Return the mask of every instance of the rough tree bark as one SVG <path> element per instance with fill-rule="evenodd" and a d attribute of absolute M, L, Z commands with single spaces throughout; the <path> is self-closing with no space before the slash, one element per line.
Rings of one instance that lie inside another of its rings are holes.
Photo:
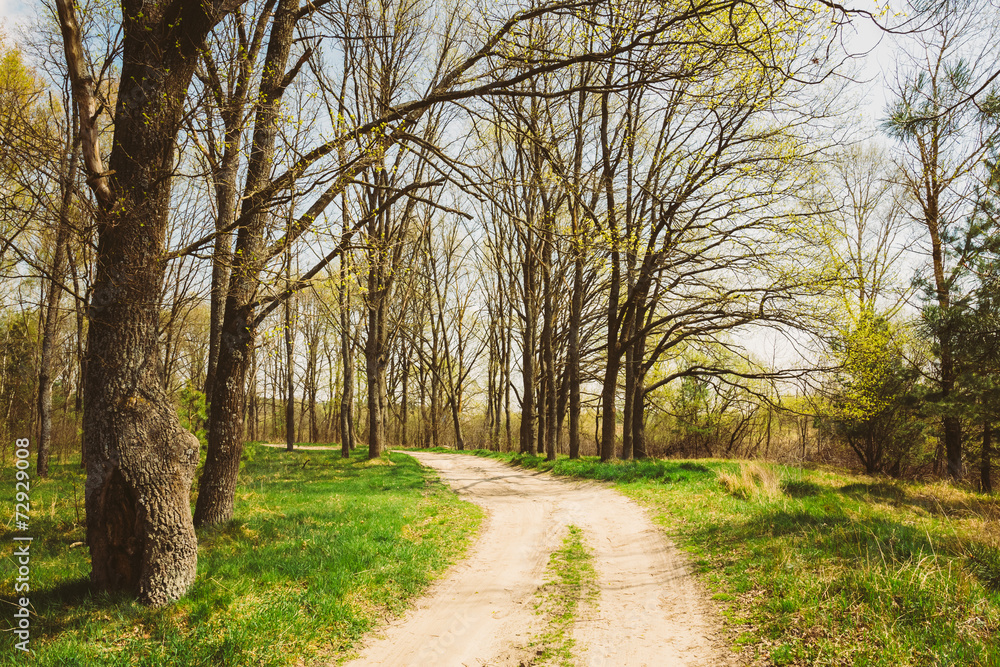
<path fill-rule="evenodd" d="M 226 10 L 210 3 L 177 3 L 152 0 L 123 2 L 123 48 L 109 169 L 105 171 L 98 139 L 96 86 L 86 67 L 79 23 L 70 0 L 55 1 L 80 125 L 81 149 L 91 185 L 99 204 L 96 279 L 90 308 L 84 403 L 83 442 L 87 473 L 85 492 L 88 543 L 92 561 L 91 581 L 98 590 L 130 592 L 151 605 L 165 604 L 182 596 L 196 577 L 197 545 L 190 509 L 190 489 L 198 459 L 198 438 L 182 428 L 171 401 L 164 391 L 158 344 L 159 301 L 165 267 L 165 241 L 176 140 L 182 121 L 186 91 L 207 35 Z"/>

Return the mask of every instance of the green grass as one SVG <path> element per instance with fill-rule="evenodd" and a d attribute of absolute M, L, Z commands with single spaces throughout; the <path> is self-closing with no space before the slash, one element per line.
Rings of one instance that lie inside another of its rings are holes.
<path fill-rule="evenodd" d="M 718 602 L 748 663 L 771 665 L 944 666 L 999 667 L 1000 655 L 1000 500 L 943 484 L 915 484 L 767 464 L 711 460 L 657 460 L 601 463 L 596 459 L 546 461 L 540 457 L 478 451 L 473 453 L 559 474 L 616 482 L 622 492 L 642 502 L 678 544 L 689 551 L 696 568 Z"/>
<path fill-rule="evenodd" d="M 570 525 L 562 547 L 551 554 L 547 569 L 547 580 L 538 593 L 540 600 L 536 608 L 538 613 L 546 617 L 546 630 L 531 643 L 541 651 L 531 665 L 545 665 L 556 664 L 562 667 L 572 667 L 574 663 L 572 650 L 575 642 L 570 634 L 580 603 L 592 603 L 599 593 L 592 554 L 583 541 L 583 532 L 579 527 Z"/>
<path fill-rule="evenodd" d="M 248 444 L 236 498 L 236 521 L 224 527 L 199 531 L 198 578 L 187 596 L 167 608 L 151 609 L 121 598 L 91 593 L 88 582 L 89 558 L 86 546 L 70 546 L 84 540 L 82 487 L 83 477 L 78 465 L 55 465 L 50 480 L 32 482 L 31 601 L 35 612 L 31 627 L 32 665 L 115 665 L 282 665 L 313 664 L 343 655 L 375 621 L 404 609 L 408 600 L 464 551 L 483 514 L 476 506 L 461 501 L 407 455 L 396 454 L 368 463 L 362 453 L 343 461 L 338 451 L 287 452 Z M 24 664 L 23 655 L 13 650 L 13 635 L 5 632 L 0 647 L 0 665 Z M 1 588 L 9 596 L 14 576 L 7 546 Z M 12 615 L 11 597 L 3 598 L 7 628 Z M 10 546 L 12 533 L 7 528 L 0 539 Z M 13 489 L 10 471 L 5 482 Z"/>

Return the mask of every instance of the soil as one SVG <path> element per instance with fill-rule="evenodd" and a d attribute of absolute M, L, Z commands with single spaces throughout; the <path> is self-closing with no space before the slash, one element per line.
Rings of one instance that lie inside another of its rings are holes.
<path fill-rule="evenodd" d="M 536 610 L 550 554 L 561 546 L 569 524 L 581 527 L 592 555 L 600 593 L 593 602 L 580 605 L 572 631 L 572 659 L 567 663 L 581 667 L 625 667 L 716 666 L 736 664 L 712 604 L 690 572 L 685 558 L 658 529 L 639 505 L 604 484 L 566 480 L 536 471 L 514 468 L 491 459 L 459 454 L 406 452 L 434 471 L 465 499 L 480 505 L 488 512 L 480 533 L 466 559 L 449 570 L 404 616 L 372 634 L 350 667 L 508 666 L 512 667 L 541 665 L 538 639 L 545 631 L 546 620 Z"/>

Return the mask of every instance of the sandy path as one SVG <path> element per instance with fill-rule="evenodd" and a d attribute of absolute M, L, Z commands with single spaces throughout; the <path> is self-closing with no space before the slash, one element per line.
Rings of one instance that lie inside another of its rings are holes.
<path fill-rule="evenodd" d="M 731 660 L 719 637 L 716 620 L 679 554 L 636 503 L 601 484 L 562 480 L 546 474 L 509 467 L 494 460 L 469 455 L 408 452 L 424 465 L 432 468 L 464 498 L 483 506 L 489 514 L 468 559 L 451 569 L 409 612 L 369 640 L 351 667 L 509 666 L 530 665 L 535 654 L 526 645 L 544 629 L 534 610 L 536 589 L 542 585 L 550 553 L 561 545 L 568 523 L 582 527 L 593 554 L 601 594 L 594 605 L 581 606 L 574 630 L 576 664 L 582 667 L 726 666 Z"/>

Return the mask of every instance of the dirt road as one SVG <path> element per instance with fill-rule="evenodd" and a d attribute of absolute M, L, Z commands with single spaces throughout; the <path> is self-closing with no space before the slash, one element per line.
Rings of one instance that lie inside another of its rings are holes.
<path fill-rule="evenodd" d="M 432 468 L 464 498 L 483 506 L 489 514 L 467 560 L 451 569 L 405 616 L 376 633 L 350 667 L 515 666 L 536 664 L 538 648 L 531 643 L 544 632 L 545 619 L 536 612 L 538 588 L 543 585 L 550 554 L 561 546 L 569 524 L 582 528 L 592 554 L 600 592 L 595 601 L 580 607 L 573 628 L 572 664 L 582 667 L 621 667 L 716 666 L 729 664 L 729 656 L 718 636 L 718 624 L 696 583 L 687 572 L 684 560 L 637 504 L 601 484 L 562 480 L 542 473 L 509 467 L 493 460 L 467 455 L 408 452 L 422 464 Z"/>

